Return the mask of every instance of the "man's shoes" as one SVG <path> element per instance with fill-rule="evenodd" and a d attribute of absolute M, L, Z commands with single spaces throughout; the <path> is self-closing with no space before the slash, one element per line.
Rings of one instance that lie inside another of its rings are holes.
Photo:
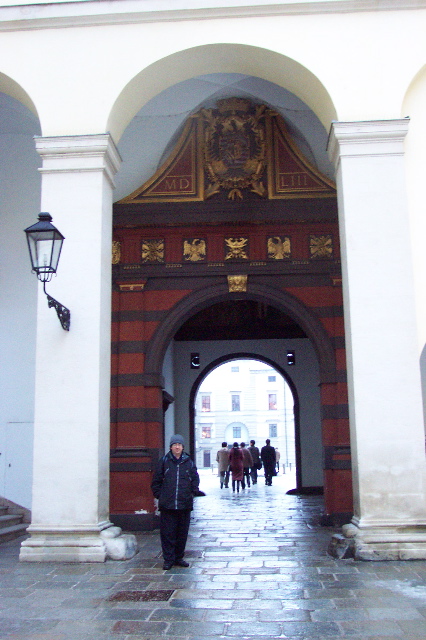
<path fill-rule="evenodd" d="M 182 559 L 178 560 L 177 559 L 174 563 L 175 566 L 185 567 L 185 568 L 189 567 L 189 563 Z"/>
<path fill-rule="evenodd" d="M 165 561 L 163 565 L 163 570 L 168 570 L 172 568 L 174 563 L 172 562 L 167 562 Z"/>

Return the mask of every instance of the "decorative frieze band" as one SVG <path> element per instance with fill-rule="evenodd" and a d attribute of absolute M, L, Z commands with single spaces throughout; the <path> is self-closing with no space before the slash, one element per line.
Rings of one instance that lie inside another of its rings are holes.
<path fill-rule="evenodd" d="M 210 245 L 215 245 L 217 255 L 217 238 L 193 237 L 176 238 L 152 237 L 141 239 L 139 256 L 140 264 L 151 265 L 181 266 L 181 264 L 211 264 L 209 253 Z M 219 256 L 221 264 L 233 262 L 244 262 L 252 260 L 251 243 L 259 245 L 259 238 L 243 235 L 224 237 L 222 241 L 222 249 Z M 262 254 L 256 258 L 257 262 L 261 261 L 270 262 L 292 260 L 294 257 L 292 249 L 292 236 L 280 233 L 265 236 L 261 242 L 263 246 Z M 311 260 L 329 260 L 335 257 L 333 232 L 326 231 L 307 234 L 304 240 L 307 248 L 307 257 Z M 114 239 L 112 247 L 112 265 L 122 264 L 123 260 L 122 256 L 123 252 L 122 242 Z M 180 254 L 181 262 L 170 261 L 167 256 L 171 254 Z M 142 288 L 145 283 L 140 283 Z"/>

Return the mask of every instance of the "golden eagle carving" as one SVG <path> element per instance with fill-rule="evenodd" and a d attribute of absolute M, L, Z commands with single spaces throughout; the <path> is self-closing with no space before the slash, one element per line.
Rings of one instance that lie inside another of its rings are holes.
<path fill-rule="evenodd" d="M 204 132 L 204 149 L 205 167 L 209 183 L 204 196 L 209 198 L 223 189 L 228 190 L 228 199 L 243 199 L 242 189 L 248 189 L 262 197 L 266 196 L 266 190 L 262 180 L 266 164 L 266 151 L 264 117 L 266 109 L 265 105 L 252 106 L 248 100 L 234 98 L 218 101 L 216 109 L 203 109 L 201 113 L 206 124 Z"/>
<path fill-rule="evenodd" d="M 203 261 L 206 257 L 206 243 L 204 239 L 195 238 L 193 239 L 184 240 L 183 253 L 184 259 L 187 261 L 196 262 Z"/>

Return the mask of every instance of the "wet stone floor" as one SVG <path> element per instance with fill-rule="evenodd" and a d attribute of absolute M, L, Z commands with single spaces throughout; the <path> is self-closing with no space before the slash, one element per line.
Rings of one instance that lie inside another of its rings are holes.
<path fill-rule="evenodd" d="M 201 487 L 208 496 L 196 499 L 186 556 L 191 567 L 163 571 L 158 531 L 138 534 L 139 552 L 132 560 L 124 562 L 110 561 L 103 564 L 18 563 L 19 540 L 0 545 L 0 638 L 10 640 L 185 640 L 249 639 L 335 640 L 344 638 L 370 640 L 426 640 L 426 561 L 368 563 L 333 559 L 326 554 L 332 530 L 319 525 L 322 497 L 286 495 L 286 490 L 294 486 L 294 478 L 288 474 L 277 476 L 272 487 L 265 487 L 263 476 L 255 486 L 234 495 L 230 489 L 220 489 L 217 477 L 209 471 L 203 471 Z"/>

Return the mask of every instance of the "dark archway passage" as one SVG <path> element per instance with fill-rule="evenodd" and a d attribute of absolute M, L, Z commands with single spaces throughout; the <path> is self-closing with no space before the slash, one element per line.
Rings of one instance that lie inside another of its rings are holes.
<path fill-rule="evenodd" d="M 296 491 L 317 492 L 323 488 L 322 450 L 322 428 L 320 383 L 321 375 L 316 351 L 306 334 L 290 315 L 268 304 L 247 298 L 216 303 L 199 312 L 185 322 L 177 332 L 173 341 L 174 379 L 174 414 L 171 429 L 183 430 L 189 424 L 188 439 L 192 456 L 196 455 L 194 431 L 194 404 L 197 391 L 203 379 L 218 366 L 230 360 L 241 359 L 253 359 L 266 363 L 280 374 L 290 386 L 294 402 L 297 472 Z M 269 436 L 262 431 L 263 440 Z M 168 436 L 166 420 L 166 441 Z"/>

